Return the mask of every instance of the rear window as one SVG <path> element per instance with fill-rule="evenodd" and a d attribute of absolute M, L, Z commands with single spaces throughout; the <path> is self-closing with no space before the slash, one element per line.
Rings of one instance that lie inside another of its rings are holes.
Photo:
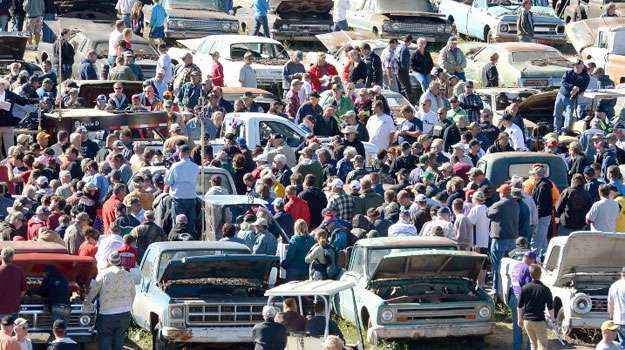
<path fill-rule="evenodd" d="M 529 172 L 533 165 L 538 163 L 522 163 L 520 164 L 510 164 L 508 171 L 508 178 L 512 178 L 514 176 L 525 177 L 529 177 Z M 544 163 L 539 163 L 543 165 L 546 171 L 546 177 L 550 177 L 550 169 L 548 164 Z"/>

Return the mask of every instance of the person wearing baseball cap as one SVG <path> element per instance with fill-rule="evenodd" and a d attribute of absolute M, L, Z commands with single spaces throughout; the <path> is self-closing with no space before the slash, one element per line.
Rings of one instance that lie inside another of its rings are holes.
<path fill-rule="evenodd" d="M 252 249 L 252 254 L 275 255 L 277 250 L 277 245 L 278 243 L 276 237 L 272 233 L 268 231 L 269 223 L 268 225 L 268 220 L 262 217 L 258 217 L 256 221 L 252 225 L 253 230 L 256 234 L 256 241 Z"/>
<path fill-rule="evenodd" d="M 602 340 L 596 345 L 595 350 L 618 350 L 622 349 L 621 344 L 616 341 L 617 337 L 620 326 L 611 320 L 605 320 L 601 325 Z"/>
<path fill-rule="evenodd" d="M 554 107 L 554 131 L 559 134 L 571 127 L 571 123 L 569 113 L 564 114 L 565 111 L 572 106 L 573 100 L 577 101 L 577 96 L 581 96 L 588 86 L 590 79 L 587 69 L 582 60 L 578 59 L 571 69 L 564 74 L 562 81 L 567 83 L 560 86 Z"/>

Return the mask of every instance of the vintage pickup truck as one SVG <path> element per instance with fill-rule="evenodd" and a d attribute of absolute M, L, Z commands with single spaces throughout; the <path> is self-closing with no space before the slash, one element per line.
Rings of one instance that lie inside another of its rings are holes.
<path fill-rule="evenodd" d="M 479 338 L 491 333 L 494 328 L 494 305 L 491 298 L 474 283 L 487 256 L 471 252 L 458 251 L 454 242 L 446 238 L 434 237 L 386 237 L 359 240 L 351 251 L 349 263 L 340 280 L 354 282 L 356 309 L 351 295 L 345 292 L 339 294 L 339 309 L 342 317 L 354 323 L 359 318 L 367 329 L 368 341 L 375 343 L 383 339 L 408 338 L 434 338 L 468 336 Z"/>
<path fill-rule="evenodd" d="M 530 169 L 533 164 L 541 164 L 545 166 L 546 171 L 546 175 L 556 186 L 561 191 L 568 186 L 568 169 L 562 157 L 548 153 L 542 152 L 500 152 L 487 154 L 478 161 L 477 168 L 483 171 L 486 177 L 493 186 L 498 186 L 509 180 L 514 176 L 527 177 Z"/>
<path fill-rule="evenodd" d="M 625 83 L 625 18 L 619 17 L 614 18 L 598 18 L 569 23 L 566 28 L 567 36 L 572 44 L 585 62 L 594 62 L 598 68 L 603 68 L 605 72 L 615 84 Z"/>
<path fill-rule="evenodd" d="M 68 280 L 72 294 L 71 300 L 71 312 L 68 327 L 68 335 L 77 342 L 85 344 L 96 342 L 95 319 L 95 312 L 83 310 L 83 299 L 88 292 L 90 282 L 97 274 L 95 260 L 90 257 L 81 257 L 68 254 L 64 246 L 55 243 L 35 242 L 0 242 L 0 249 L 7 247 L 15 248 L 14 264 L 25 272 L 27 288 L 26 295 L 23 297 L 18 316 L 26 319 L 29 323 L 29 334 L 33 342 L 42 343 L 48 342 L 51 333 L 53 320 L 43 297 L 38 290 L 43 280 L 46 268 L 52 266 L 59 270 Z"/>
<path fill-rule="evenodd" d="M 252 327 L 262 320 L 261 311 L 266 302 L 265 291 L 273 285 L 269 278 L 271 268 L 277 263 L 277 256 L 252 255 L 247 247 L 239 243 L 207 241 L 188 241 L 186 242 L 166 242 L 154 243 L 149 246 L 140 265 L 140 282 L 136 287 L 136 295 L 132 308 L 132 317 L 138 326 L 152 334 L 154 349 L 174 349 L 187 343 L 247 343 L 252 341 Z"/>
<path fill-rule="evenodd" d="M 447 17 L 449 21 L 454 23 L 457 33 L 488 42 L 509 41 L 517 41 L 517 35 L 516 23 L 521 5 L 521 1 L 517 0 L 439 0 L 439 11 Z M 553 9 L 546 0 L 532 0 L 533 5 L 535 38 L 538 43 L 557 44 L 565 44 L 565 23 L 558 17 Z"/>
<path fill-rule="evenodd" d="M 550 288 L 554 301 L 554 311 L 557 323 L 564 335 L 570 335 L 574 329 L 599 329 L 603 321 L 608 319 L 607 308 L 607 299 L 609 286 L 619 278 L 620 271 L 625 264 L 624 256 L 621 252 L 625 249 L 625 236 L 621 233 L 585 232 L 575 232 L 567 237 L 555 237 L 551 239 L 542 266 L 542 275 L 541 280 L 545 286 Z M 510 275 L 515 265 L 521 262 L 511 258 L 504 258 L 501 263 L 500 272 L 502 286 L 499 298 L 507 303 L 511 288 Z"/>
<path fill-rule="evenodd" d="M 286 40 L 295 41 L 316 41 L 316 35 L 333 31 L 333 22 L 330 14 L 333 4 L 331 0 L 310 0 L 306 1 L 288 0 L 271 0 L 270 5 L 271 10 L 277 16 L 271 28 L 271 34 L 274 39 L 282 41 Z"/>
<path fill-rule="evenodd" d="M 622 1 L 602 0 L 561 0 L 556 2 L 556 9 L 562 18 L 568 23 L 572 21 L 576 21 L 600 17 L 605 12 L 608 5 L 612 4 L 616 7 L 616 11 L 619 16 L 625 13 L 622 11 L 625 10 L 625 5 Z"/>

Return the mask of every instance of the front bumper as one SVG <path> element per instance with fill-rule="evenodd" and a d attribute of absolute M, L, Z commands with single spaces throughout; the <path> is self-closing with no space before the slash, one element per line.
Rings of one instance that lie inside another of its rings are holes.
<path fill-rule="evenodd" d="M 317 42 L 318 40 L 316 37 L 316 35 L 328 33 L 328 31 L 318 31 L 300 30 L 296 31 L 288 30 L 280 30 L 272 29 L 271 32 L 272 38 L 279 41 L 286 40 L 296 41 Z"/>
<path fill-rule="evenodd" d="M 170 39 L 176 40 L 185 39 L 192 39 L 201 38 L 205 36 L 213 35 L 232 34 L 238 34 L 238 32 L 232 32 L 228 33 L 220 30 L 195 30 L 191 28 L 185 29 L 165 29 L 164 34 L 165 32 L 165 38 Z"/>
<path fill-rule="evenodd" d="M 169 342 L 180 343 L 247 343 L 252 342 L 252 326 L 247 327 L 196 327 L 184 329 L 165 327 L 161 330 L 161 336 Z"/>
<path fill-rule="evenodd" d="M 535 35 L 534 40 L 536 43 L 548 45 L 559 44 L 566 44 L 566 38 L 564 34 L 559 35 Z M 494 42 L 511 42 L 518 41 L 518 37 L 517 37 L 516 33 L 496 33 L 493 37 Z"/>
<path fill-rule="evenodd" d="M 602 324 L 608 317 L 607 313 L 595 312 L 591 312 L 584 316 L 574 316 L 564 320 L 569 324 L 570 329 L 600 329 Z"/>
<path fill-rule="evenodd" d="M 446 32 L 430 32 L 408 31 L 404 31 L 401 30 L 397 31 L 381 31 L 381 37 L 388 39 L 402 37 L 409 35 L 413 36 L 413 38 L 417 38 L 424 37 L 428 42 L 435 43 L 446 43 L 452 33 Z"/>
<path fill-rule="evenodd" d="M 495 322 L 485 322 L 475 321 L 477 322 L 455 323 L 445 323 L 421 325 L 389 325 L 373 327 L 369 329 L 367 334 L 368 338 L 373 340 L 386 339 L 394 339 L 407 338 L 411 339 L 424 338 L 437 338 L 452 337 L 475 336 L 479 336 L 491 334 L 494 330 Z"/>

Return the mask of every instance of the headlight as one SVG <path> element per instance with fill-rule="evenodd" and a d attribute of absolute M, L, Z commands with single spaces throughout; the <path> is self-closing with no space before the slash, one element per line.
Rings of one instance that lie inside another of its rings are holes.
<path fill-rule="evenodd" d="M 490 318 L 491 314 L 491 310 L 490 307 L 486 306 L 483 306 L 479 308 L 478 313 L 479 317 L 483 319 L 487 319 Z"/>
<path fill-rule="evenodd" d="M 382 27 L 382 28 L 384 31 L 388 31 L 390 29 L 391 25 L 390 26 L 390 21 L 384 21 Z"/>
<path fill-rule="evenodd" d="M 179 305 L 173 305 L 169 307 L 169 314 L 170 318 L 175 319 L 179 319 L 183 318 L 184 314 L 183 307 Z"/>
<path fill-rule="evenodd" d="M 239 28 L 239 24 L 238 22 L 235 22 L 231 23 L 231 30 L 234 32 L 238 32 Z"/>
<path fill-rule="evenodd" d="M 565 31 L 565 26 L 563 25 L 558 25 L 556 28 L 556 32 L 559 34 L 563 34 Z"/>
<path fill-rule="evenodd" d="M 87 315 L 83 315 L 79 318 L 79 322 L 81 326 L 88 326 L 91 322 L 91 317 Z"/>
<path fill-rule="evenodd" d="M 382 321 L 387 322 L 391 321 L 392 320 L 394 315 L 392 310 L 388 309 L 384 309 L 381 313 L 381 317 Z"/>
<path fill-rule="evenodd" d="M 573 312 L 580 314 L 584 314 L 590 312 L 592 308 L 592 301 L 589 296 L 583 293 L 577 293 L 573 298 L 571 302 L 571 308 Z"/>
<path fill-rule="evenodd" d="M 393 30 L 398 31 L 400 28 L 400 24 L 398 23 L 393 23 L 391 26 Z"/>
<path fill-rule="evenodd" d="M 510 28 L 508 24 L 500 24 L 499 29 L 500 32 L 508 32 Z"/>
<path fill-rule="evenodd" d="M 225 22 L 221 24 L 221 26 L 224 31 L 229 31 L 230 29 L 230 27 L 229 23 Z"/>

